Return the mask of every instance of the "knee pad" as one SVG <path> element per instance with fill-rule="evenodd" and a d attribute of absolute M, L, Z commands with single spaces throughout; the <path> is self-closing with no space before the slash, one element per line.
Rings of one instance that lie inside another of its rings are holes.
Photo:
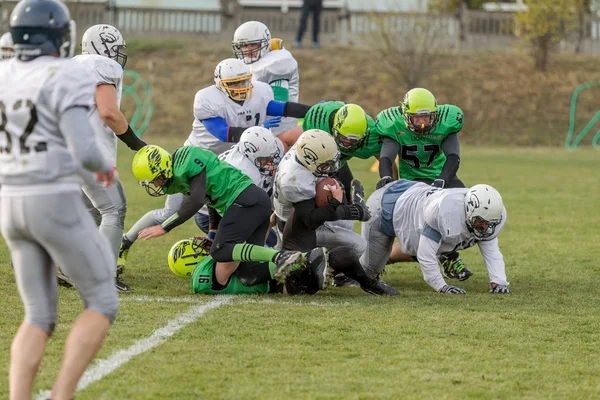
<path fill-rule="evenodd" d="M 328 260 L 330 268 L 337 272 L 341 272 L 347 266 L 354 264 L 360 265 L 359 259 L 352 248 L 343 246 L 345 247 L 337 247 L 329 250 L 329 255 Z"/>
<path fill-rule="evenodd" d="M 211 257 L 217 262 L 229 262 L 233 261 L 232 258 L 233 249 L 236 244 L 227 243 L 219 245 L 218 246 L 214 241 L 210 251 Z"/>

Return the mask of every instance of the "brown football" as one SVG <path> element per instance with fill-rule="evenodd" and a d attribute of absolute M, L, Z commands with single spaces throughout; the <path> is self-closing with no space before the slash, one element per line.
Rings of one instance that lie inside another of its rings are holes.
<path fill-rule="evenodd" d="M 325 206 L 329 205 L 330 200 L 333 200 L 331 193 L 326 186 L 336 187 L 335 186 L 341 187 L 340 182 L 333 178 L 324 178 L 316 184 L 316 188 L 315 203 L 317 208 L 325 207 Z"/>

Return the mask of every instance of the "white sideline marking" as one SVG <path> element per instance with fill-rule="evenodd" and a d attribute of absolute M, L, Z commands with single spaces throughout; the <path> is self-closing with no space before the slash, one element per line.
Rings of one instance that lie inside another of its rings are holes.
<path fill-rule="evenodd" d="M 326 303 L 314 301 L 305 302 L 283 301 L 276 299 L 271 299 L 267 298 L 261 299 L 254 299 L 248 298 L 246 299 L 241 299 L 235 302 L 237 304 L 271 304 L 293 306 L 305 306 L 328 307 L 348 306 L 352 304 L 348 302 L 340 303 Z M 145 296 L 139 296 L 125 295 L 119 298 L 121 302 L 139 302 L 146 303 L 150 302 L 163 303 L 190 303 L 194 304 L 199 303 L 206 303 L 201 299 L 199 299 L 192 296 L 178 297 L 156 297 L 144 295 Z"/>
<path fill-rule="evenodd" d="M 207 303 L 191 307 L 188 311 L 171 320 L 164 326 L 154 331 L 149 337 L 139 340 L 127 349 L 117 351 L 108 358 L 103 360 L 98 360 L 93 367 L 89 367 L 82 377 L 77 387 L 77 391 L 83 390 L 91 384 L 102 379 L 109 374 L 128 362 L 134 357 L 144 353 L 161 344 L 180 330 L 187 325 L 197 320 L 208 311 L 226 304 L 232 300 L 234 296 L 220 296 Z M 43 390 L 35 399 L 40 400 L 47 398 L 51 392 Z"/>
<path fill-rule="evenodd" d="M 149 302 L 166 303 L 194 303 L 192 304 L 201 303 L 207 303 L 191 296 L 183 297 L 155 297 L 146 295 L 138 296 L 124 295 L 119 298 L 120 302 L 141 302 L 145 303 Z"/>

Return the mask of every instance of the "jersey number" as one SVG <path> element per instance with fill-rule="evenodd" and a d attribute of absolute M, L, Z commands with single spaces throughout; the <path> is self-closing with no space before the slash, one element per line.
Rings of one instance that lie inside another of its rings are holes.
<path fill-rule="evenodd" d="M 33 104 L 31 100 L 18 100 L 13 106 L 13 110 L 16 111 L 20 110 L 24 106 L 29 108 L 30 116 L 29 120 L 23 132 L 19 137 L 19 143 L 20 153 L 25 154 L 29 153 L 33 150 L 37 152 L 46 150 L 47 146 L 46 142 L 39 142 L 33 149 L 24 144 L 33 131 L 38 121 L 36 106 Z M 0 133 L 5 133 L 7 139 L 6 146 L 0 147 L 0 153 L 11 153 L 13 143 L 11 134 L 6 129 L 7 124 L 6 107 L 4 103 L 0 101 Z"/>
<path fill-rule="evenodd" d="M 255 125 L 257 126 L 259 125 L 260 117 L 260 113 L 256 113 L 254 117 L 255 121 Z M 249 115 L 246 116 L 246 121 L 248 122 L 252 120 L 252 117 Z"/>
<path fill-rule="evenodd" d="M 414 164 L 412 167 L 417 169 L 421 167 L 421 161 L 417 154 L 419 150 L 419 144 L 406 144 L 401 146 L 401 159 L 410 161 Z M 435 144 L 424 144 L 423 147 L 423 151 L 430 154 L 427 161 L 426 167 L 430 167 L 440 150 L 439 145 Z"/>
<path fill-rule="evenodd" d="M 199 275 L 198 283 L 210 283 L 210 275 Z"/>

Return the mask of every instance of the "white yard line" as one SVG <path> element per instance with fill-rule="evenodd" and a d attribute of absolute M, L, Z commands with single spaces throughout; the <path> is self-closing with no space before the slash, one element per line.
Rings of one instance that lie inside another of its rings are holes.
<path fill-rule="evenodd" d="M 352 305 L 348 302 L 338 303 L 332 303 L 313 301 L 289 301 L 270 298 L 247 298 L 239 297 L 235 304 L 271 304 L 291 306 L 305 306 L 328 307 L 334 307 L 347 306 Z M 191 296 L 175 297 L 166 297 L 142 296 L 124 295 L 120 297 L 120 302 L 165 303 L 206 303 L 206 298 L 202 297 L 200 298 Z"/>
<path fill-rule="evenodd" d="M 195 321 L 205 314 L 209 310 L 217 308 L 228 303 L 233 300 L 233 296 L 219 296 L 207 303 L 198 305 L 192 307 L 186 312 L 169 321 L 165 326 L 156 330 L 149 336 L 136 342 L 128 348 L 123 350 L 119 350 L 108 358 L 103 360 L 98 360 L 93 366 L 88 368 L 82 377 L 78 385 L 77 390 L 82 390 L 91 384 L 102 379 L 109 374 L 128 362 L 134 357 L 148 351 L 161 344 L 187 325 Z M 46 399 L 50 393 L 49 391 L 42 391 L 36 398 L 37 400 Z"/>

